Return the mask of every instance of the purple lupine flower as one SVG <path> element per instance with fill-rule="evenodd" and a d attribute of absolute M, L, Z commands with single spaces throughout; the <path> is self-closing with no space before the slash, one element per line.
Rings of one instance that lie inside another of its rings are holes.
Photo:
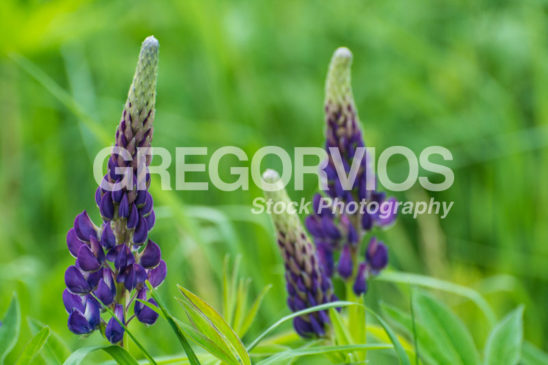
<path fill-rule="evenodd" d="M 349 49 L 343 47 L 336 50 L 330 63 L 326 85 L 325 113 L 326 117 L 326 142 L 327 160 L 324 168 L 327 178 L 327 184 L 322 194 L 315 194 L 313 201 L 314 212 L 306 218 L 306 226 L 313 238 L 320 256 L 320 261 L 324 271 L 331 277 L 336 271 L 343 280 L 354 281 L 353 287 L 356 294 L 364 294 L 367 288 L 366 280 L 371 275 L 376 275 L 387 265 L 388 253 L 385 245 L 374 240 L 374 244 L 370 244 L 364 261 L 358 262 L 357 257 L 361 251 L 361 243 L 365 235 L 371 231 L 375 226 L 382 227 L 389 225 L 395 220 L 395 198 L 386 198 L 384 193 L 377 191 L 377 184 L 365 147 L 351 88 L 351 71 L 352 55 Z M 332 207 L 320 210 L 321 200 L 329 198 L 346 206 L 352 202 L 378 205 L 376 210 L 359 209 L 353 213 Z M 339 174 L 349 175 L 355 158 L 359 164 L 355 179 L 346 186 Z"/>
<path fill-rule="evenodd" d="M 90 333 L 106 322 L 100 317 L 106 306 L 110 307 L 119 321 L 126 325 L 132 317 L 126 313 L 134 300 L 134 315 L 140 322 L 150 325 L 154 323 L 158 316 L 154 311 L 134 299 L 147 301 L 146 280 L 155 288 L 162 283 L 167 273 L 165 262 L 161 258 L 160 246 L 148 238 L 149 231 L 153 228 L 155 220 L 152 197 L 148 190 L 150 179 L 147 169 L 150 162 L 149 156 L 141 159 L 137 149 L 150 147 L 155 100 L 159 42 L 152 36 L 145 39 L 142 45 L 134 77 L 116 134 L 115 148 L 108 162 L 108 171 L 94 196 L 103 221 L 101 225 L 95 225 L 85 211 L 76 216 L 74 227 L 67 232 L 67 244 L 70 254 L 76 258 L 75 264 L 69 267 L 65 273 L 66 289 L 63 294 L 63 300 L 69 316 L 68 328 L 76 334 Z M 111 343 L 119 343 L 123 338 L 125 328 L 112 316 L 106 324 L 104 334 Z M 149 304 L 157 305 L 154 300 L 148 299 Z"/>
<path fill-rule="evenodd" d="M 286 207 L 283 212 L 277 213 L 275 209 L 272 213 L 272 218 L 277 234 L 277 240 L 285 265 L 285 276 L 288 295 L 287 303 L 290 309 L 294 312 L 336 300 L 329 277 L 321 267 L 320 258 L 313 245 L 306 234 L 296 213 L 285 210 L 290 206 L 291 201 L 284 189 L 278 174 L 272 170 L 267 170 L 262 177 L 268 184 L 276 184 L 278 190 L 272 191 L 265 191 L 266 198 L 272 201 L 273 205 L 277 203 Z M 329 319 L 326 311 L 320 311 L 296 317 L 293 322 L 296 332 L 303 337 L 324 337 L 328 331 Z"/>

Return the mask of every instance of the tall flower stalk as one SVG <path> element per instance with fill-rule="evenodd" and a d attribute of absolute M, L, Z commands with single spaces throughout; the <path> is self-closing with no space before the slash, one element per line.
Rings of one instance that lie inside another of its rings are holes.
<path fill-rule="evenodd" d="M 271 215 L 277 234 L 277 242 L 284 261 L 286 285 L 288 296 L 287 302 L 290 309 L 294 312 L 336 300 L 332 290 L 331 280 L 320 267 L 314 246 L 309 239 L 295 211 L 290 209 L 292 203 L 286 192 L 277 172 L 268 169 L 263 175 L 263 179 L 269 184 L 274 185 L 276 189 L 272 191 L 265 191 L 265 198 L 272 202 L 272 206 L 280 206 L 284 208 L 280 210 L 273 209 Z M 329 318 L 326 311 L 318 311 L 309 314 L 296 317 L 293 321 L 294 328 L 301 337 L 325 337 L 329 331 Z"/>
<path fill-rule="evenodd" d="M 377 191 L 376 180 L 368 159 L 351 87 L 351 73 L 352 53 L 345 47 L 336 50 L 331 60 L 327 77 L 325 107 L 327 161 L 324 168 L 327 178 L 327 185 L 322 194 L 317 194 L 313 200 L 314 213 L 306 218 L 306 227 L 313 237 L 324 270 L 331 277 L 336 274 L 348 284 L 348 296 L 361 295 L 367 291 L 367 279 L 377 274 L 387 265 L 388 259 L 387 246 L 372 236 L 364 254 L 361 246 L 366 234 L 376 226 L 386 226 L 392 223 L 396 217 L 391 208 L 395 202 L 394 198 L 387 199 L 384 193 Z M 354 213 L 349 213 L 350 209 L 336 209 L 336 201 L 347 207 L 350 202 L 361 203 L 364 208 L 369 204 L 376 204 L 378 210 L 359 209 Z M 355 180 L 346 186 L 340 174 L 350 174 L 353 164 L 359 162 Z M 325 208 L 321 201 L 327 198 L 332 200 L 332 206 Z"/>
<path fill-rule="evenodd" d="M 126 325 L 134 318 L 145 324 L 154 324 L 158 314 L 137 300 L 147 301 L 146 279 L 155 287 L 161 284 L 167 273 L 166 263 L 161 259 L 160 247 L 147 237 L 155 222 L 152 197 L 148 190 L 150 181 L 147 169 L 150 162 L 150 158 L 139 158 L 138 149 L 150 147 L 153 129 L 159 45 L 156 39 L 152 35 L 143 41 L 134 77 L 116 134 L 115 146 L 108 162 L 108 170 L 94 196 L 103 221 L 99 226 L 92 222 L 86 211 L 77 215 L 73 227 L 67 232 L 67 243 L 69 251 L 77 260 L 65 272 L 66 289 L 63 294 L 63 300 L 68 314 L 68 327 L 74 334 L 87 334 L 99 329 L 111 343 L 123 343 L 124 329 L 119 322 Z M 101 315 L 112 311 L 117 318 L 112 317 L 106 321 Z M 156 306 L 155 300 L 149 297 L 148 302 Z"/>

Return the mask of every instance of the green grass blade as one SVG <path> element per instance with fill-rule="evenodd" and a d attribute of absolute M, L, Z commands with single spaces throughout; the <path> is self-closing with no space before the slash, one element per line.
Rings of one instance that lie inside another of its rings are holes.
<path fill-rule="evenodd" d="M 513 365 L 517 364 L 521 356 L 521 350 L 523 335 L 523 325 L 522 320 L 524 308 L 520 306 L 501 320 L 492 330 L 488 338 L 485 348 L 485 365 Z"/>
<path fill-rule="evenodd" d="M 166 320 L 176 335 L 183 348 L 183 349 L 188 357 L 190 364 L 195 365 L 201 364 L 189 343 L 184 334 L 178 326 L 174 319 L 168 311 L 162 301 L 148 281 L 146 282 L 152 297 L 154 298 L 158 305 L 161 311 L 162 315 Z"/>
<path fill-rule="evenodd" d="M 244 365 L 250 365 L 251 361 L 249 355 L 237 334 L 234 331 L 225 321 L 219 313 L 203 300 L 188 290 L 178 285 L 179 289 L 184 296 L 211 321 L 211 322 L 227 339 L 237 352 L 240 359 Z"/>
<path fill-rule="evenodd" d="M 530 343 L 525 340 L 522 345 L 522 356 L 521 361 L 525 365 L 548 364 L 548 354 L 539 349 Z"/>
<path fill-rule="evenodd" d="M 342 307 L 356 305 L 362 305 L 354 302 L 340 301 L 336 301 L 311 307 L 297 312 L 295 312 L 283 317 L 268 328 L 255 339 L 251 344 L 247 346 L 247 351 L 249 352 L 261 341 L 271 332 L 282 324 L 292 319 L 301 315 L 310 313 L 331 308 Z"/>
<path fill-rule="evenodd" d="M 281 362 L 287 363 L 288 360 L 298 358 L 303 356 L 320 355 L 339 353 L 348 353 L 354 351 L 377 350 L 392 349 L 394 346 L 387 344 L 358 344 L 356 345 L 330 346 L 304 348 L 294 349 L 277 354 L 257 363 L 257 365 L 266 365 Z"/>
<path fill-rule="evenodd" d="M 33 337 L 25 347 L 23 351 L 18 360 L 17 365 L 23 365 L 32 364 L 33 360 L 37 354 L 41 351 L 44 346 L 50 335 L 50 331 L 48 327 L 44 327 Z"/>
<path fill-rule="evenodd" d="M 118 364 L 123 365 L 138 365 L 138 362 L 123 348 L 119 346 L 115 345 L 111 345 L 107 346 L 96 346 L 84 347 L 79 349 L 74 352 L 69 356 L 64 363 L 64 365 L 77 365 L 81 364 L 84 359 L 91 353 L 97 351 L 103 351 L 110 355 Z"/>
<path fill-rule="evenodd" d="M 0 327 L 0 364 L 3 364 L 6 357 L 16 344 L 19 336 L 21 317 L 19 303 L 16 295 L 14 294 L 12 300 Z"/>
<path fill-rule="evenodd" d="M 47 342 L 45 343 L 44 348 L 41 354 L 45 361 L 49 364 L 59 364 L 64 362 L 64 360 L 72 353 L 68 347 L 58 334 L 53 331 L 54 330 L 49 329 L 50 334 Z M 41 322 L 37 320 L 32 318 L 28 318 L 28 323 L 32 334 L 35 335 L 44 328 L 48 327 Z"/>
<path fill-rule="evenodd" d="M 372 310 L 367 307 L 365 307 L 368 312 L 376 319 L 383 328 L 390 339 L 394 347 L 394 349 L 399 360 L 401 365 L 410 365 L 410 361 L 405 351 L 398 338 L 387 322 L 386 322 L 376 313 Z"/>
<path fill-rule="evenodd" d="M 270 289 L 271 289 L 272 285 L 266 285 L 257 297 L 253 303 L 250 309 L 244 319 L 240 329 L 237 331 L 239 336 L 242 337 L 246 334 L 255 319 L 261 304 L 264 298 Z"/>
<path fill-rule="evenodd" d="M 460 285 L 434 278 L 421 275 L 391 271 L 381 274 L 376 280 L 419 286 L 444 291 L 468 298 L 478 306 L 485 316 L 490 326 L 494 325 L 496 321 L 496 317 L 493 311 L 487 302 L 477 291 Z"/>

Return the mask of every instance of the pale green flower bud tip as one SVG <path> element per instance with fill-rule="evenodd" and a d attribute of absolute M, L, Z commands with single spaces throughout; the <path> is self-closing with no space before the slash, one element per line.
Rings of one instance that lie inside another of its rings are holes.
<path fill-rule="evenodd" d="M 155 100 L 158 65 L 159 44 L 158 40 L 153 36 L 149 36 L 144 40 L 142 44 L 136 69 L 131 87 L 128 96 L 128 100 L 131 104 L 131 109 L 138 114 L 144 110 L 148 110 L 153 107 Z"/>
<path fill-rule="evenodd" d="M 345 47 L 339 47 L 334 53 L 331 60 L 328 73 L 326 85 L 326 103 L 334 103 L 341 104 L 347 102 L 352 102 L 351 81 L 351 68 L 353 56 L 351 51 Z"/>
<path fill-rule="evenodd" d="M 274 183 L 278 182 L 280 180 L 280 176 L 279 175 L 276 171 L 271 169 L 267 169 L 263 174 L 263 178 L 265 181 L 266 182 L 271 184 Z"/>

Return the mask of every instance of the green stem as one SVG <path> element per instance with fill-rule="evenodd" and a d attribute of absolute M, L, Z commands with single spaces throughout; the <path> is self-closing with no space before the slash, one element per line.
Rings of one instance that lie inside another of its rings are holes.
<path fill-rule="evenodd" d="M 348 308 L 348 325 L 349 331 L 355 344 L 367 344 L 366 331 L 366 322 L 365 307 L 362 303 L 362 296 L 356 296 L 353 290 L 353 280 L 349 280 L 346 284 L 346 297 L 347 301 L 359 304 Z M 355 353 L 357 358 L 361 361 L 366 362 L 366 351 L 355 351 Z"/>

